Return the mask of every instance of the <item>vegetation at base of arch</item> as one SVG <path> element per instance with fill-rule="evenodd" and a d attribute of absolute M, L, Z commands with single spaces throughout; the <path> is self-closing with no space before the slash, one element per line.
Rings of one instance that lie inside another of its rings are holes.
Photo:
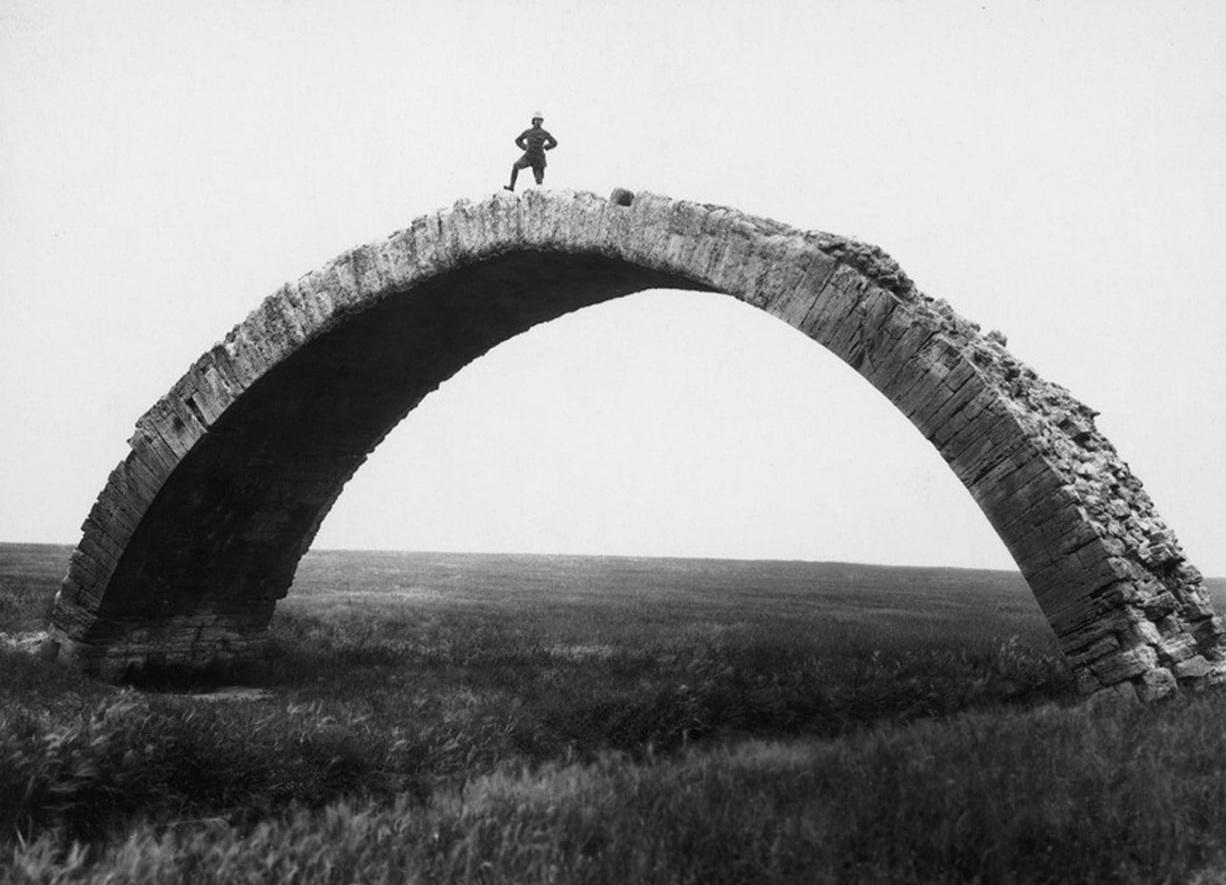
<path fill-rule="evenodd" d="M 1226 759 L 1219 727 L 1226 701 L 1214 694 L 1143 710 L 1089 710 L 1072 704 L 1072 685 L 1032 601 L 1009 575 L 941 570 L 878 570 L 856 567 L 695 567 L 638 560 L 594 566 L 570 560 L 526 560 L 515 567 L 483 558 L 324 554 L 308 557 L 293 595 L 280 607 L 267 660 L 227 677 L 267 690 L 267 698 L 240 702 L 185 698 L 185 686 L 106 687 L 19 653 L 0 654 L 0 858 L 0 881 L 337 881 L 962 881 L 1145 881 L 1186 879 L 1226 849 Z M 0 545 L 0 631 L 36 621 L 58 574 Z"/>

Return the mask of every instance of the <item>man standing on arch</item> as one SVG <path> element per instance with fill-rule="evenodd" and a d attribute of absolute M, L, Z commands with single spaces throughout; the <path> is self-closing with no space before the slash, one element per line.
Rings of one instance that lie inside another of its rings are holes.
<path fill-rule="evenodd" d="M 510 184 L 503 187 L 510 191 L 514 191 L 516 180 L 520 169 L 531 167 L 538 186 L 543 184 L 546 163 L 545 152 L 557 146 L 558 142 L 550 133 L 542 128 L 543 116 L 538 110 L 532 117 L 532 127 L 526 130 L 515 139 L 515 143 L 525 153 L 512 166 Z"/>

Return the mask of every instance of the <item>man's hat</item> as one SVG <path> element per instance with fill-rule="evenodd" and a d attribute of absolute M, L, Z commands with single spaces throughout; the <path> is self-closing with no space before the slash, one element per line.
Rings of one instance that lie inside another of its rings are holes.
<path fill-rule="evenodd" d="M 544 120 L 543 114 L 539 111 L 535 111 L 530 119 L 535 120 Z"/>

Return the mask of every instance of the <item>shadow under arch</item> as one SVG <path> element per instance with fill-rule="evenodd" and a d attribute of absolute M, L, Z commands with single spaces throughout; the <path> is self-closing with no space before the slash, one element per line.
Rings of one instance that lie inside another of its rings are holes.
<path fill-rule="evenodd" d="M 115 468 L 89 515 L 54 604 L 49 631 L 61 658 L 109 678 L 148 664 L 199 669 L 259 653 L 276 600 L 286 595 L 299 560 L 346 482 L 393 427 L 441 382 L 502 341 L 562 314 L 648 288 L 720 291 L 783 319 L 837 355 L 883 393 L 941 453 L 1008 547 L 1055 631 L 1084 692 L 1110 689 L 1156 699 L 1184 684 L 1221 681 L 1226 671 L 1225 630 L 1209 604 L 1201 580 L 1136 479 L 1093 423 L 1095 413 L 1009 355 L 998 336 L 983 336 L 943 302 L 926 297 L 880 249 L 822 232 L 805 232 L 721 207 L 619 192 L 609 202 L 588 193 L 528 191 L 522 196 L 503 194 L 421 217 L 384 241 L 353 250 L 277 292 L 206 354 L 138 421 L 128 457 Z"/>

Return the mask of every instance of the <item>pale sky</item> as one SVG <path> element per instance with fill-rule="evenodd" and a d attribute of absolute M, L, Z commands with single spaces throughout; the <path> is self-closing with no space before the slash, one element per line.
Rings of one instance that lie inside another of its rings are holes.
<path fill-rule="evenodd" d="M 500 188 L 518 152 L 511 142 L 538 108 L 561 145 L 551 154 L 546 186 L 608 193 L 615 185 L 723 205 L 880 244 L 924 290 L 988 329 L 1003 330 L 1015 355 L 1102 413 L 1098 423 L 1142 481 L 1193 561 L 1209 574 L 1226 575 L 1224 428 L 1226 311 L 1226 5 L 1216 2 L 945 3 L 789 0 L 649 2 L 270 2 L 75 2 L 0 0 L 0 541 L 76 542 L 80 524 L 125 447 L 134 422 L 196 358 L 282 283 L 461 197 L 480 198 Z M 517 337 L 460 372 L 398 427 L 351 482 L 318 536 L 317 547 L 751 557 L 1012 568 L 1008 553 L 934 449 L 875 390 L 821 348 L 780 322 L 720 295 L 651 292 L 576 313 Z"/>

